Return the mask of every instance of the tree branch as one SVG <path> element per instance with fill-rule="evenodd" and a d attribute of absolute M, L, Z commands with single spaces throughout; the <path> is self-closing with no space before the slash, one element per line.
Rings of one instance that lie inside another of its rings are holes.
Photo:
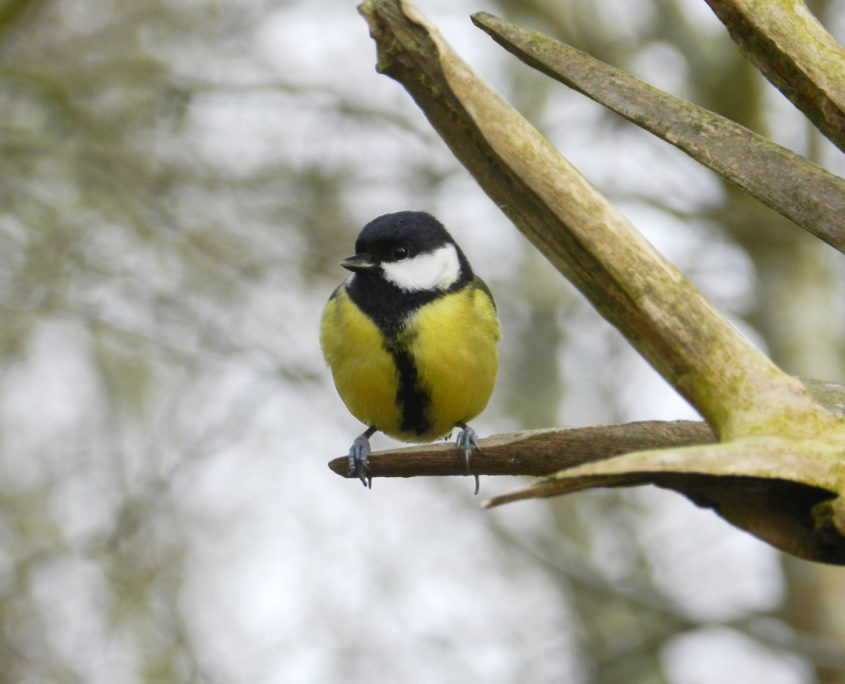
<path fill-rule="evenodd" d="M 544 476 L 554 471 L 574 468 L 631 452 L 708 445 L 716 442 L 715 435 L 705 422 L 680 420 L 676 421 L 644 421 L 583 427 L 539 429 L 499 434 L 480 440 L 481 453 L 472 458 L 472 472 L 481 475 Z M 378 451 L 369 455 L 369 469 L 372 477 L 459 476 L 467 475 L 464 456 L 450 441 Z M 845 385 L 836 382 L 800 379 L 811 394 L 834 413 L 845 414 Z M 344 456 L 329 461 L 329 468 L 339 476 L 356 479 L 358 475 L 349 470 L 348 457 Z"/>
<path fill-rule="evenodd" d="M 809 415 L 820 421 L 825 417 L 800 383 L 779 370 L 731 326 L 699 292 L 635 230 L 623 216 L 523 118 L 467 66 L 409 2 L 401 0 L 366 0 L 360 7 L 379 49 L 378 70 L 400 81 L 413 96 L 439 134 L 485 190 L 523 233 L 590 299 L 593 304 L 704 417 L 721 439 L 764 431 L 769 421 L 802 423 Z"/>
<path fill-rule="evenodd" d="M 505 475 L 538 476 L 632 451 L 706 444 L 716 441 L 713 432 L 705 423 L 697 421 L 643 421 L 634 423 L 574 428 L 542 429 L 500 434 L 480 440 L 481 453 L 472 457 L 472 472 L 482 475 Z M 374 477 L 397 477 L 467 475 L 464 453 L 454 448 L 454 442 L 415 446 L 372 453 L 369 458 L 369 472 Z M 345 477 L 355 477 L 349 470 L 347 456 L 331 460 L 329 467 L 336 473 Z"/>
<path fill-rule="evenodd" d="M 845 565 L 845 547 L 835 522 L 842 502 L 834 497 L 841 486 L 839 473 L 830 469 L 830 459 L 841 460 L 842 444 L 831 446 L 832 452 L 805 451 L 792 440 L 773 437 L 737 440 L 728 444 L 715 444 L 715 436 L 706 423 L 695 421 L 643 421 L 634 423 L 563 429 L 532 430 L 498 435 L 480 440 L 481 452 L 473 455 L 472 472 L 481 475 L 536 476 L 556 472 L 513 492 L 483 502 L 486 508 L 529 498 L 542 498 L 598 487 L 633 486 L 651 484 L 678 491 L 699 506 L 711 508 L 726 520 L 799 557 Z M 398 477 L 467 475 L 463 454 L 450 442 L 381 451 L 369 455 L 369 473 L 374 477 Z M 845 404 L 845 385 L 817 380 L 801 380 L 818 400 L 839 414 Z M 352 477 L 346 456 L 332 460 L 328 467 L 341 476 Z"/>
<path fill-rule="evenodd" d="M 519 27 L 482 11 L 472 16 L 473 22 L 527 64 L 589 97 L 686 152 L 692 157 L 741 187 L 767 205 L 840 251 L 845 253 L 845 181 L 797 154 L 726 118 L 663 91 L 575 49 L 537 32 Z"/>
<path fill-rule="evenodd" d="M 448 146 L 510 219 L 634 346 L 704 417 L 721 443 L 640 450 L 565 469 L 492 503 L 541 496 L 550 496 L 589 487 L 652 483 L 682 491 L 697 503 L 713 507 L 727 519 L 775 545 L 802 557 L 845 564 L 845 470 L 841 467 L 845 445 L 845 418 L 815 400 L 800 381 L 783 373 L 721 317 L 714 307 L 617 212 L 532 126 L 484 83 L 453 51 L 407 0 L 365 0 L 359 9 L 366 18 L 378 49 L 378 69 L 404 84 Z M 486 440 L 472 466 L 482 468 L 482 458 L 489 450 L 501 468 L 515 456 L 521 435 L 510 435 L 500 444 Z M 557 450 L 549 441 L 564 438 L 562 431 L 543 431 L 526 436 L 529 451 L 542 449 L 552 457 Z M 438 467 L 455 468 L 455 448 L 444 446 L 452 452 Z M 545 457 L 529 467 L 554 467 Z"/>
<path fill-rule="evenodd" d="M 706 0 L 711 8 L 727 28 L 732 38 L 755 66 L 839 148 L 845 150 L 845 51 L 810 12 L 802 0 L 768 0 L 764 3 L 753 0 Z"/>

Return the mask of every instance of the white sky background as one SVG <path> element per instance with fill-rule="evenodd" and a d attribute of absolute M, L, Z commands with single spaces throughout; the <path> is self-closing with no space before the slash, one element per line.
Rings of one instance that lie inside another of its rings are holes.
<path fill-rule="evenodd" d="M 586 675 L 577 654 L 579 634 L 560 589 L 532 556 L 504 542 L 487 518 L 528 541 L 552 522 L 546 502 L 527 502 L 485 513 L 478 509 L 480 498 L 511 489 L 518 481 L 481 478 L 482 497 L 473 497 L 470 478 L 375 480 L 372 491 L 330 473 L 326 461 L 343 453 L 363 427 L 345 411 L 321 359 L 316 332 L 323 302 L 345 273 L 339 267 L 325 274 L 321 292 L 291 268 L 253 286 L 245 285 L 247 305 L 236 324 L 238 342 L 257 351 L 215 365 L 189 395 L 150 420 L 163 432 L 192 424 L 197 458 L 175 467 L 176 454 L 156 454 L 171 490 L 147 515 L 149 528 L 176 523 L 186 530 L 179 605 L 207 681 L 263 683 L 332 682 L 581 682 Z M 411 207 L 432 211 L 450 228 L 501 301 L 504 360 L 508 357 L 509 312 L 519 309 L 506 285 L 516 276 L 523 240 L 446 151 L 400 85 L 374 71 L 375 47 L 351 2 L 291 2 L 263 22 L 246 60 L 212 62 L 232 82 L 276 81 L 327 90 L 309 106 L 269 90 L 265 95 L 203 98 L 191 112 L 196 151 L 210 162 L 246 173 L 283 157 L 303 169 L 315 161 L 359 168 L 365 180 L 349 199 L 359 223 L 348 226 L 346 252 L 364 223 L 378 214 Z M 646 487 L 628 493 L 653 573 L 666 595 L 694 619 L 724 621 L 777 606 L 785 590 L 774 550 L 676 495 Z M 602 190 L 621 197 L 677 196 L 677 207 L 693 213 L 719 201 L 718 183 L 686 156 L 629 127 L 609 133 L 596 119 L 596 107 L 561 88 L 542 123 L 560 149 Z M 45 323 L 13 376 L 7 376 L 2 415 L 29 453 L 75 431 L 97 429 L 98 388 L 86 367 L 86 332 L 67 320 Z M 625 351 L 605 382 L 617 381 L 622 415 L 612 415 L 588 393 L 607 351 L 621 347 L 615 335 L 583 306 L 559 359 L 568 390 L 559 421 L 567 425 L 651 418 L 689 418 L 695 415 L 634 352 Z M 36 591 L 59 646 L 98 683 L 136 682 L 136 664 L 120 638 L 84 609 L 102 597 L 101 579 L 90 561 L 78 556 L 42 573 Z M 618 204 L 655 245 L 735 320 L 751 301 L 754 274 L 745 256 L 704 221 L 681 222 L 637 198 Z M 772 652 L 727 627 L 685 633 L 664 649 L 663 662 L 673 684 L 714 684 L 726 681 L 795 684 L 812 681 L 808 669 L 797 659 Z M 421 0 L 417 4 L 465 59 L 501 88 L 510 58 L 467 18 L 479 3 Z M 72 538 L 83 537 L 110 516 L 108 494 L 88 479 L 74 477 L 51 504 Z M 421 136 L 386 123 L 377 136 L 320 117 L 320 98 L 333 102 L 336 92 L 360 107 L 407 116 Z M 453 176 L 423 207 L 404 181 L 403 167 L 413 155 L 426 155 Z M 641 58 L 639 75 L 670 90 L 683 90 L 685 62 L 656 48 Z M 624 579 L 627 563 L 613 528 L 596 530 L 595 562 L 611 581 Z M 151 254 L 126 254 L 126 270 L 159 277 L 162 290 L 180 281 Z M 474 425 L 481 435 L 515 428 L 497 396 Z M 281 264 L 295 264 L 300 241 L 280 224 L 276 243 L 265 247 Z M 143 471 L 150 452 L 124 434 L 127 478 Z M 286 383 L 275 376 L 274 357 L 319 381 Z M 636 26 L 638 3 L 606 0 L 607 12 L 628 12 L 620 26 Z M 23 483 L 56 464 L 21 464 L 6 475 Z M 689 12 L 718 31 L 722 27 L 699 0 L 688 0 Z M 120 254 L 120 231 L 116 232 L 98 248 Z M 111 315 L 131 317 L 132 313 L 102 294 Z M 602 496 L 586 492 L 577 496 L 601 506 Z M 175 344 L 199 344 L 188 330 Z M 46 414 L 52 418 L 46 435 L 37 422 Z M 775 126 L 785 138 L 795 127 Z M 392 443 L 378 435 L 374 448 Z M 187 74 L 199 66 L 186 61 Z"/>

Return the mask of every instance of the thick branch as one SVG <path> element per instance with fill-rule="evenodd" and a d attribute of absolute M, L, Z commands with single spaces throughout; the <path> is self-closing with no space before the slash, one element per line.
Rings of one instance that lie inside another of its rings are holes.
<path fill-rule="evenodd" d="M 716 441 L 713 432 L 705 423 L 696 421 L 643 421 L 630 424 L 535 430 L 501 434 L 480 440 L 481 452 L 472 457 L 472 472 L 481 475 L 515 475 L 542 476 L 558 470 L 633 451 L 707 444 Z M 369 472 L 374 477 L 395 477 L 467 475 L 464 455 L 450 442 L 380 451 L 369 456 Z M 349 472 L 348 457 L 332 459 L 328 466 L 335 472 L 345 477 L 356 477 Z"/>
<path fill-rule="evenodd" d="M 845 563 L 845 471 L 841 466 L 845 447 L 845 418 L 816 401 L 799 381 L 784 374 L 731 327 L 693 286 L 671 266 L 544 138 L 464 64 L 409 2 L 401 0 L 365 0 L 360 8 L 378 45 L 378 69 L 400 81 L 415 99 L 437 131 L 489 195 L 533 243 L 588 297 L 598 311 L 619 328 L 647 360 L 701 412 L 721 442 L 692 446 L 660 444 L 666 426 L 650 424 L 643 439 L 657 441 L 659 448 L 638 449 L 617 435 L 602 443 L 603 453 L 590 455 L 584 436 L 592 443 L 628 426 L 542 431 L 483 440 L 483 452 L 474 457 L 472 467 L 481 473 L 534 472 L 569 465 L 522 490 L 497 499 L 495 503 L 529 497 L 550 496 L 591 487 L 652 483 L 679 490 L 701 505 L 711 506 L 727 519 L 783 549 L 816 560 Z M 452 445 L 371 456 L 373 474 L 410 475 L 409 466 L 435 474 L 463 472 L 463 462 Z M 713 436 L 700 433 L 683 439 L 713 440 Z M 332 464 L 346 475 L 346 458 Z M 573 454 L 579 454 L 583 464 L 573 466 Z"/>
<path fill-rule="evenodd" d="M 378 69 L 402 83 L 455 154 L 476 178 L 481 186 L 533 243 L 588 297 L 599 312 L 618 327 L 647 360 L 703 415 L 722 439 L 770 430 L 815 429 L 827 421 L 826 412 L 811 399 L 799 382 L 785 375 L 736 331 L 686 279 L 651 247 L 620 213 L 530 125 L 464 63 L 410 3 L 399 0 L 366 0 L 360 7 L 379 49 Z"/>
<path fill-rule="evenodd" d="M 738 440 L 725 444 L 634 452 L 561 471 L 518 490 L 485 502 L 488 507 L 523 499 L 554 496 L 596 487 L 613 487 L 652 484 L 680 492 L 699 505 L 713 509 L 725 519 L 781 549 L 803 558 L 845 565 L 845 544 L 842 537 L 843 503 L 836 495 L 841 488 L 840 477 L 829 465 L 841 456 L 841 444 L 828 444 L 825 450 L 811 440 L 800 442 L 779 437 L 759 437 Z"/>
<path fill-rule="evenodd" d="M 541 429 L 499 434 L 480 441 L 482 452 L 472 458 L 472 472 L 481 475 L 543 476 L 553 472 L 591 463 L 631 452 L 713 444 L 716 437 L 705 422 L 681 421 L 646 421 L 572 428 Z M 450 441 L 373 452 L 369 458 L 369 473 L 374 477 L 453 476 L 467 474 L 464 456 Z M 845 415 L 845 384 L 811 379 L 799 380 L 819 402 L 833 412 Z M 348 457 L 338 457 L 329 462 L 329 468 L 342 477 L 354 478 L 358 476 L 349 471 Z"/>
<path fill-rule="evenodd" d="M 845 150 L 845 51 L 810 12 L 801 0 L 706 0 L 711 8 L 727 28 L 731 36 L 756 67 L 838 147 Z"/>
<path fill-rule="evenodd" d="M 499 435 L 481 441 L 482 452 L 473 456 L 472 472 L 487 475 L 539 475 L 557 471 L 508 494 L 497 496 L 484 504 L 493 506 L 528 498 L 549 497 L 595 487 L 613 487 L 652 484 L 677 491 L 701 506 L 711 508 L 730 522 L 799 557 L 831 563 L 845 564 L 845 505 L 837 495 L 843 488 L 841 469 L 843 438 L 798 440 L 789 437 L 762 435 L 718 445 L 706 423 L 690 421 L 648 421 L 627 424 L 529 431 Z M 370 456 L 369 468 L 373 477 L 406 477 L 424 475 L 466 475 L 464 457 L 452 443 L 376 452 Z M 845 388 L 837 383 L 803 380 L 813 395 L 833 412 L 841 415 L 845 401 Z M 342 457 L 328 464 L 336 473 L 349 478 L 348 458 Z"/>
<path fill-rule="evenodd" d="M 797 224 L 845 253 L 845 181 L 791 151 L 728 119 L 663 91 L 575 49 L 534 31 L 522 28 L 483 12 L 473 15 L 473 21 L 503 46 L 529 65 L 582 93 L 683 150 L 698 161 L 719 173 Z"/>

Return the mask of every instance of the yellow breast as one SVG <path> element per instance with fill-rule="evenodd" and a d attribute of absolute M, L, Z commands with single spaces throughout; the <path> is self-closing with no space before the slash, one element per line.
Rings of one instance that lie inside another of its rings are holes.
<path fill-rule="evenodd" d="M 351 413 L 366 426 L 376 425 L 382 432 L 397 428 L 401 420 L 401 409 L 396 403 L 398 375 L 393 358 L 386 350 L 383 336 L 378 326 L 355 305 L 341 285 L 330 299 L 324 311 L 321 326 L 321 345 L 338 393 Z"/>
<path fill-rule="evenodd" d="M 403 441 L 430 441 L 448 434 L 457 423 L 470 421 L 485 408 L 494 388 L 498 365 L 497 344 L 500 334 L 494 306 L 488 294 L 474 283 L 457 292 L 448 294 L 421 307 L 412 316 L 391 345 L 395 353 L 388 352 L 381 329 L 356 307 L 342 288 L 330 300 L 324 313 L 321 329 L 321 343 L 338 392 L 352 414 L 365 424 Z M 418 389 L 428 396 L 425 430 L 403 429 L 403 408 L 401 398 L 397 396 L 400 379 L 395 360 L 396 345 L 414 361 Z"/>
<path fill-rule="evenodd" d="M 497 344 L 500 334 L 494 306 L 488 295 L 482 290 L 470 285 L 459 292 L 442 297 L 420 308 L 407 325 L 410 352 L 415 360 L 422 387 L 428 392 L 431 399 L 429 417 L 432 424 L 424 439 L 433 440 L 448 434 L 457 423 L 470 421 L 486 407 L 495 385 L 498 366 Z"/>

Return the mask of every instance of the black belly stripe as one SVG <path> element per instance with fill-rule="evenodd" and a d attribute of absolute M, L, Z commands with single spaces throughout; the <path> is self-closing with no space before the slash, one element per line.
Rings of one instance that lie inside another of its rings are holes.
<path fill-rule="evenodd" d="M 399 289 L 382 278 L 363 273 L 359 273 L 344 285 L 350 298 L 382 331 L 384 338 L 384 347 L 393 359 L 398 375 L 398 385 L 395 401 L 401 412 L 400 431 L 420 436 L 429 433 L 434 424 L 431 415 L 431 398 L 429 392 L 421 385 L 417 366 L 409 350 L 413 335 L 406 329 L 406 323 L 417 309 L 442 296 L 444 292 L 431 290 L 408 292 Z M 446 292 L 457 292 L 472 281 L 473 274 L 461 253 L 462 267 L 461 276 Z"/>
<path fill-rule="evenodd" d="M 401 411 L 401 418 L 400 431 L 421 435 L 431 430 L 432 422 L 429 413 L 431 398 L 429 394 L 419 383 L 418 371 L 415 362 L 406 345 L 397 336 L 385 337 L 385 347 L 393 358 L 399 375 L 399 379 L 395 402 Z"/>

